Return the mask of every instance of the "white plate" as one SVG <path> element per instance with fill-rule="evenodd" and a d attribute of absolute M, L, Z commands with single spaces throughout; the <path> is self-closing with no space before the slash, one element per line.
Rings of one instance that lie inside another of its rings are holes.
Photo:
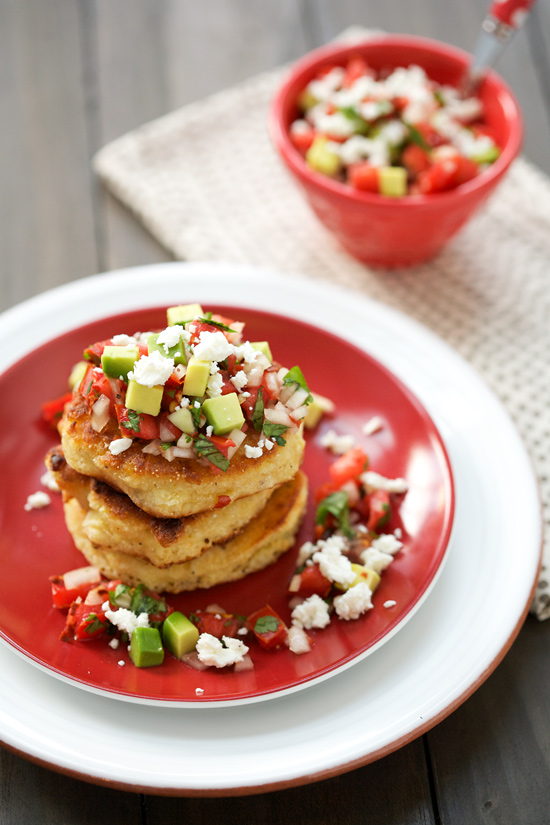
<path fill-rule="evenodd" d="M 143 707 L 84 692 L 37 669 L 5 646 L 0 646 L 0 739 L 7 746 L 63 772 L 129 789 L 202 794 L 268 789 L 296 784 L 372 761 L 419 735 L 457 707 L 495 668 L 516 635 L 530 603 L 540 561 L 542 529 L 538 491 L 530 460 L 505 410 L 470 367 L 439 339 L 403 315 L 351 292 L 257 268 L 232 265 L 172 263 L 134 269 L 88 278 L 39 296 L 0 316 L 0 370 L 53 336 L 98 317 L 138 307 L 188 301 L 216 302 L 271 310 L 310 321 L 354 342 L 390 368 L 419 398 L 433 418 L 448 448 L 456 486 L 455 526 L 446 565 L 423 607 L 390 642 L 345 672 L 301 692 L 256 705 L 206 710 Z M 521 547 L 521 565 L 517 560 L 517 547 Z"/>

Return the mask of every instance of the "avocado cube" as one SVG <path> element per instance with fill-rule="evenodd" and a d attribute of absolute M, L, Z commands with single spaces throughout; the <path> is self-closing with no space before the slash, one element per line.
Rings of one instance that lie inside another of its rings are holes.
<path fill-rule="evenodd" d="M 272 355 L 268 341 L 261 341 L 259 342 L 251 342 L 252 348 L 260 352 L 267 357 L 271 364 L 273 361 Z"/>
<path fill-rule="evenodd" d="M 162 639 L 165 646 L 176 658 L 181 659 L 183 655 L 187 654 L 194 650 L 199 637 L 199 633 L 198 629 L 185 615 L 178 611 L 175 611 L 168 616 L 163 623 L 162 632 Z"/>
<path fill-rule="evenodd" d="M 313 401 L 308 406 L 306 415 L 303 421 L 305 429 L 313 429 L 318 425 L 324 414 L 334 412 L 335 406 L 331 400 L 319 394 L 312 392 Z"/>
<path fill-rule="evenodd" d="M 193 396 L 200 397 L 205 394 L 207 385 L 210 375 L 210 370 L 211 362 L 201 360 L 191 357 L 188 364 L 183 386 L 183 393 L 188 396 Z"/>
<path fill-rule="evenodd" d="M 302 112 L 306 112 L 310 109 L 317 105 L 319 101 L 312 93 L 307 87 L 300 93 L 298 100 L 298 105 Z"/>
<path fill-rule="evenodd" d="M 168 415 L 168 419 L 185 434 L 191 435 L 195 432 L 195 427 L 192 415 L 188 408 L 181 408 Z"/>
<path fill-rule="evenodd" d="M 153 387 L 149 387 L 139 384 L 135 380 L 130 380 L 126 396 L 126 407 L 135 411 L 155 416 L 159 414 L 164 390 L 163 385 L 158 385 Z"/>
<path fill-rule="evenodd" d="M 163 357 L 171 358 L 174 360 L 174 364 L 180 364 L 187 365 L 184 342 L 180 335 L 180 342 L 172 347 L 167 347 L 163 344 L 158 344 L 157 341 L 159 334 L 155 332 L 147 337 L 148 355 L 155 351 L 160 352 Z"/>
<path fill-rule="evenodd" d="M 325 175 L 332 177 L 336 176 L 341 168 L 342 162 L 338 154 L 328 147 L 328 140 L 323 136 L 317 136 L 314 140 L 307 152 L 305 158 L 308 165 L 315 170 Z"/>
<path fill-rule="evenodd" d="M 136 667 L 147 667 L 156 666 L 162 664 L 164 657 L 164 651 L 159 631 L 157 628 L 149 627 L 138 627 L 133 630 L 130 643 L 130 657 Z"/>
<path fill-rule="evenodd" d="M 213 430 L 215 435 L 226 435 L 234 429 L 240 429 L 245 421 L 241 407 L 236 393 L 228 393 L 228 394 L 206 399 L 202 406 L 202 410 Z"/>
<path fill-rule="evenodd" d="M 186 323 L 194 319 L 195 317 L 205 315 L 200 304 L 194 303 L 195 304 L 173 306 L 167 309 L 167 322 L 169 326 L 178 324 L 183 326 Z"/>
<path fill-rule="evenodd" d="M 479 164 L 490 164 L 497 160 L 500 155 L 500 151 L 499 146 L 493 145 L 480 152 L 476 154 L 471 155 L 471 160 L 472 160 Z"/>
<path fill-rule="evenodd" d="M 137 346 L 118 346 L 108 345 L 104 349 L 101 359 L 101 364 L 103 371 L 108 377 L 120 379 L 128 381 L 128 372 L 132 370 L 135 363 L 139 356 L 139 351 Z"/>
<path fill-rule="evenodd" d="M 388 166 L 379 168 L 379 190 L 380 194 L 391 197 L 401 197 L 407 194 L 407 170 L 403 167 L 394 167 Z"/>
<path fill-rule="evenodd" d="M 342 590 L 347 590 L 362 582 L 366 582 L 372 592 L 374 592 L 380 583 L 380 575 L 373 570 L 357 563 L 350 564 L 355 575 L 355 579 L 348 584 L 335 583 L 335 588 Z"/>
<path fill-rule="evenodd" d="M 90 363 L 85 361 L 80 361 L 74 365 L 69 376 L 68 381 L 68 385 L 70 390 L 72 390 L 76 387 L 80 385 Z"/>

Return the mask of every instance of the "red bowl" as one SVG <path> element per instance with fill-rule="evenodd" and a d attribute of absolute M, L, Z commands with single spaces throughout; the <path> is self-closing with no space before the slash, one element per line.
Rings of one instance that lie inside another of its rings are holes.
<path fill-rule="evenodd" d="M 443 84 L 458 85 L 472 58 L 467 53 L 436 41 L 400 35 L 389 35 L 352 45 L 332 44 L 311 52 L 295 64 L 273 100 L 270 115 L 270 133 L 275 145 L 288 168 L 303 189 L 311 207 L 325 226 L 334 233 L 345 249 L 358 259 L 371 264 L 390 267 L 420 263 L 435 256 L 449 239 L 467 222 L 493 191 L 518 153 L 522 142 L 523 128 L 520 109 L 510 89 L 495 72 L 488 73 L 478 92 L 484 106 L 485 119 L 501 149 L 501 157 L 476 178 L 452 190 L 440 193 L 392 198 L 357 190 L 312 170 L 292 144 L 289 137 L 289 126 L 299 114 L 297 100 L 300 93 L 321 68 L 328 64 L 344 65 L 350 57 L 361 54 L 375 70 L 415 64 L 421 66 L 431 79 Z"/>

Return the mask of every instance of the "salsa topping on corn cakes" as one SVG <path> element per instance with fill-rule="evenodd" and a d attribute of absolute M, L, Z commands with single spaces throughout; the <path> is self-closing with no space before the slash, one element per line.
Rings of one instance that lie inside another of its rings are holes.
<path fill-rule="evenodd" d="M 246 458 L 256 459 L 276 445 L 285 446 L 286 436 L 300 427 L 313 398 L 299 365 L 288 369 L 273 360 L 268 341 L 243 341 L 243 323 L 204 310 L 198 303 L 170 307 L 167 311 L 167 326 L 159 332 L 117 335 L 89 346 L 84 352 L 84 360 L 73 369 L 72 384 L 75 392 L 85 398 L 93 429 L 100 434 L 112 419 L 116 420 L 120 436 L 109 443 L 109 451 L 118 456 L 140 439 L 143 453 L 163 456 L 168 462 L 178 458 L 206 461 L 214 472 L 226 471 L 234 454 L 245 440 L 247 431 L 251 429 L 260 435 L 255 445 L 243 445 Z"/>

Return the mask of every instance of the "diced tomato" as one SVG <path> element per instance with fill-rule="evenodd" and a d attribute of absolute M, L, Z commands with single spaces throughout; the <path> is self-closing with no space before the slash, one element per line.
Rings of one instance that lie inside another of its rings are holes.
<path fill-rule="evenodd" d="M 89 411 L 102 394 L 109 399 L 110 405 L 110 414 L 115 416 L 115 402 L 122 403 L 123 399 L 123 395 L 119 390 L 120 381 L 113 382 L 117 388 L 117 400 L 115 397 L 112 384 L 99 367 L 89 367 L 86 372 L 79 388 L 79 392 L 83 395 L 86 401 Z"/>
<path fill-rule="evenodd" d="M 41 405 L 42 415 L 42 419 L 53 428 L 56 429 L 63 412 L 65 406 L 72 398 L 72 393 L 69 392 L 59 397 L 46 402 Z"/>
<path fill-rule="evenodd" d="M 379 169 L 365 161 L 349 165 L 348 171 L 348 181 L 351 186 L 361 191 L 379 192 Z"/>
<path fill-rule="evenodd" d="M 112 339 L 107 339 L 93 344 L 85 349 L 83 353 L 83 358 L 89 361 L 96 366 L 100 365 L 103 352 L 106 346 L 112 345 Z"/>
<path fill-rule="evenodd" d="M 346 88 L 350 88 L 356 80 L 365 75 L 371 75 L 372 73 L 365 59 L 360 56 L 357 56 L 350 58 L 346 66 L 344 79 L 342 85 Z"/>
<path fill-rule="evenodd" d="M 221 394 L 224 395 L 236 392 L 236 388 L 234 384 L 230 380 L 231 376 L 228 370 L 220 370 L 219 375 L 222 377 Z"/>
<path fill-rule="evenodd" d="M 228 456 L 228 452 L 230 448 L 236 446 L 234 441 L 228 437 L 222 436 L 211 435 L 206 437 L 222 454 L 226 459 Z"/>
<path fill-rule="evenodd" d="M 315 138 L 316 134 L 315 130 L 311 126 L 311 128 L 295 131 L 291 130 L 289 134 L 291 142 L 296 149 L 302 154 L 305 154 L 312 144 Z"/>
<path fill-rule="evenodd" d="M 224 636 L 235 638 L 242 625 L 241 621 L 235 615 L 228 613 L 215 613 L 202 610 L 198 610 L 193 612 L 190 617 L 193 622 L 197 627 L 200 634 L 204 633 L 208 633 L 220 639 Z"/>
<path fill-rule="evenodd" d="M 246 623 L 249 628 L 253 632 L 261 647 L 267 650 L 272 650 L 278 647 L 284 643 L 287 637 L 287 627 L 275 610 L 268 605 L 248 616 Z"/>
<path fill-rule="evenodd" d="M 64 609 L 69 608 L 73 601 L 79 598 L 84 599 L 92 588 L 96 587 L 98 583 L 98 572 L 89 567 L 90 574 L 88 579 L 81 582 L 77 587 L 67 588 L 63 575 L 50 576 L 50 581 L 51 585 L 53 606 L 59 609 Z"/>
<path fill-rule="evenodd" d="M 159 437 L 159 425 L 156 417 L 148 414 L 135 412 L 121 405 L 116 405 L 116 413 L 120 429 L 122 436 L 133 438 L 138 437 L 147 440 L 152 440 Z"/>
<path fill-rule="evenodd" d="M 390 501 L 389 492 L 382 490 L 375 490 L 374 492 L 367 494 L 366 498 L 368 502 L 369 512 L 367 524 L 367 529 L 376 531 L 387 523 L 391 514 Z"/>
<path fill-rule="evenodd" d="M 193 345 L 199 343 L 200 337 L 201 332 L 220 332 L 219 328 L 214 325 L 204 322 L 194 321 L 189 328 L 190 334 L 191 332 L 190 343 Z"/>
<path fill-rule="evenodd" d="M 241 404 L 241 408 L 246 419 L 251 420 L 253 415 L 259 391 L 262 389 L 262 395 L 265 388 L 258 386 L 260 387 L 246 388 L 249 395 Z"/>
<path fill-rule="evenodd" d="M 415 123 L 415 128 L 428 146 L 432 148 L 443 145 L 446 141 L 444 137 L 429 123 Z"/>
<path fill-rule="evenodd" d="M 330 468 L 330 473 L 332 480 L 336 487 L 340 487 L 347 482 L 356 479 L 365 470 L 368 463 L 368 458 L 364 450 L 360 447 L 355 447 L 350 450 L 338 458 Z"/>
<path fill-rule="evenodd" d="M 324 599 L 329 593 L 332 587 L 332 582 L 323 575 L 318 564 L 306 565 L 303 571 L 299 575 L 299 585 L 297 590 L 293 589 L 293 593 L 306 598 L 315 594 Z"/>
<path fill-rule="evenodd" d="M 179 439 L 183 432 L 175 425 L 170 421 L 168 412 L 162 412 L 158 418 L 159 426 L 159 437 L 163 436 L 160 436 L 161 429 L 167 430 L 173 438 L 173 440 Z M 172 440 L 171 438 L 166 440 Z"/>
<path fill-rule="evenodd" d="M 430 157 L 427 151 L 417 144 L 411 143 L 404 150 L 402 154 L 402 164 L 412 176 L 416 176 L 430 167 L 431 163 Z"/>
<path fill-rule="evenodd" d="M 65 627 L 61 634 L 60 639 L 64 641 L 87 641 L 101 637 L 104 633 L 106 629 L 106 621 L 105 614 L 101 608 L 94 605 L 88 605 L 84 602 L 79 602 L 75 601 L 71 605 L 68 613 Z"/>
<path fill-rule="evenodd" d="M 231 503 L 231 499 L 230 496 L 226 495 L 219 495 L 216 504 L 214 505 L 214 509 L 221 509 L 225 507 Z"/>
<path fill-rule="evenodd" d="M 478 170 L 477 164 L 473 160 L 457 155 L 440 160 L 418 176 L 418 182 L 420 190 L 423 194 L 445 191 L 451 189 L 476 177 Z"/>
<path fill-rule="evenodd" d="M 325 482 L 317 488 L 316 488 L 314 496 L 316 504 L 320 502 L 325 498 L 332 493 L 336 491 L 337 487 L 333 482 Z"/>
<path fill-rule="evenodd" d="M 406 107 L 409 103 L 408 97 L 402 95 L 400 96 L 395 96 L 391 101 L 394 107 L 398 112 L 402 112 Z"/>

